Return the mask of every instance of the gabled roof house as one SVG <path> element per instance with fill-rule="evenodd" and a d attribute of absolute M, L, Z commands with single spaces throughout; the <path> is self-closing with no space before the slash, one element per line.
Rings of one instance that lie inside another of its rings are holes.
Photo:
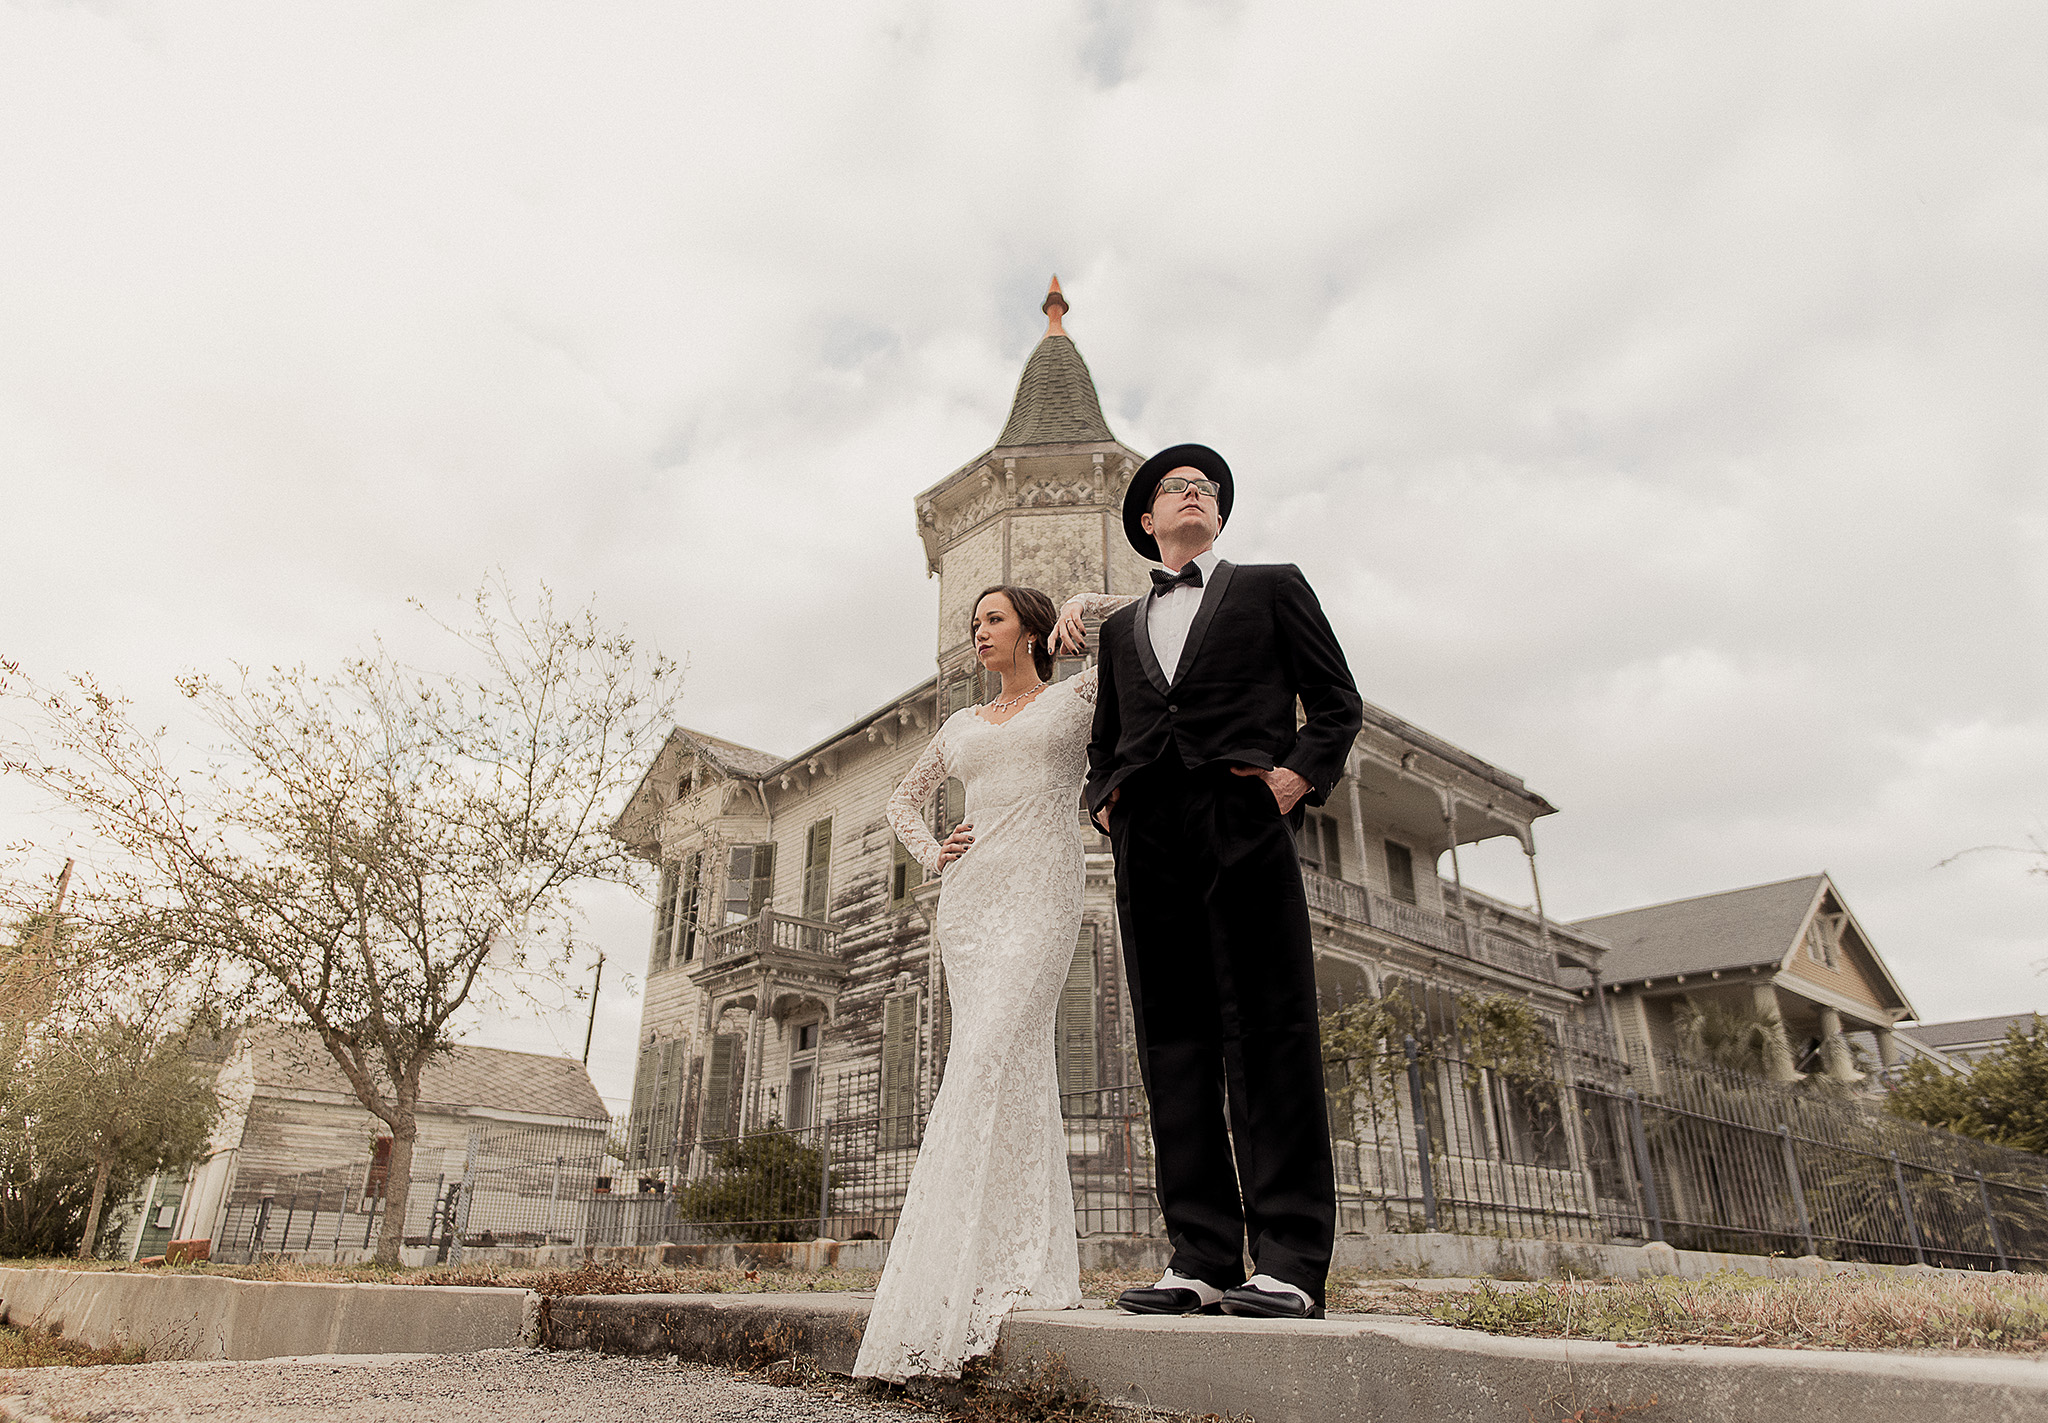
<path fill-rule="evenodd" d="M 1656 1082 L 1656 1056 L 1678 1048 L 1673 1011 L 1686 1001 L 1750 1006 L 1779 1017 L 1785 1037 L 1773 1054 L 1772 1075 L 1787 1081 L 1817 1070 L 1847 1081 L 1859 1078 L 1849 1035 L 1869 1033 L 1881 1066 L 1892 1066 L 1916 1048 L 1894 1031 L 1897 1023 L 1917 1016 L 1901 987 L 1829 876 L 1817 874 L 1587 918 L 1573 926 L 1610 944 L 1598 990 L 1606 995 L 1617 1035 L 1633 1065 Z M 1582 974 L 1577 986 L 1590 999 L 1597 986 Z"/>

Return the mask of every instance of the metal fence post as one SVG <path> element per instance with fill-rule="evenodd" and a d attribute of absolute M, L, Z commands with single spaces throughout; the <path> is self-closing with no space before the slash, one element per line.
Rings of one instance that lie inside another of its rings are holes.
<path fill-rule="evenodd" d="M 1631 1087 L 1625 1090 L 1630 1129 L 1653 1241 L 1665 1241 L 1664 1224 L 1642 1117 L 1639 1094 Z"/>
<path fill-rule="evenodd" d="M 480 1129 L 472 1129 L 467 1144 L 463 1177 L 451 1213 L 449 1263 L 460 1265 L 463 1258 L 463 1234 L 469 1225 L 480 1144 Z"/>
<path fill-rule="evenodd" d="M 1985 1178 L 1981 1170 L 1976 1170 L 1975 1175 L 1993 1247 L 2001 1271 L 2010 1270 L 2010 1264 L 1995 1217 Z"/>
<path fill-rule="evenodd" d="M 827 1221 L 830 1205 L 833 1116 L 827 1115 L 824 1119 L 821 1134 L 821 1158 L 819 1190 L 818 1239 L 827 1238 Z"/>
<path fill-rule="evenodd" d="M 1431 1164 L 1429 1135 L 1418 1048 L 1415 1038 L 1410 1034 L 1403 1039 L 1415 1126 L 1420 1186 L 1423 1200 L 1425 1226 L 1432 1231 L 1438 1230 L 1438 1205 Z"/>
<path fill-rule="evenodd" d="M 1817 1255 L 1818 1253 L 1789 1126 L 1781 1122 L 1777 1128 L 1781 1138 L 1785 1166 L 1797 1215 L 1800 1231 L 1808 1255 Z"/>
<path fill-rule="evenodd" d="M 1909 1237 L 1917 1263 L 1925 1265 L 1926 1261 L 1925 1252 L 1910 1201 L 1899 1156 L 1895 1150 L 1889 1153 L 1897 1191 Z"/>

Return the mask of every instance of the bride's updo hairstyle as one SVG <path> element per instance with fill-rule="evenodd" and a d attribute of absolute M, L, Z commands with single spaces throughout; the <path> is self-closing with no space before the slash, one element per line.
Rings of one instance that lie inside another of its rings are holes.
<path fill-rule="evenodd" d="M 973 617 L 983 599 L 992 594 L 1001 593 L 1010 601 L 1026 637 L 1032 641 L 1031 654 L 1036 672 L 1041 680 L 1051 681 L 1055 661 L 1051 648 L 1051 637 L 1058 618 L 1057 610 L 1048 596 L 1037 589 L 1010 585 L 992 585 L 979 593 L 970 609 L 969 630 L 971 640 Z"/>

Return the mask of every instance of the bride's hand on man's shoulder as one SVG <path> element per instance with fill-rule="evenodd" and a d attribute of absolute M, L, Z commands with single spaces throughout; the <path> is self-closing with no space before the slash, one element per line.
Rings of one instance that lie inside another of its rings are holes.
<path fill-rule="evenodd" d="M 939 869 L 942 874 L 949 865 L 964 855 L 973 846 L 972 823 L 963 822 L 956 827 L 942 844 L 939 859 Z"/>
<path fill-rule="evenodd" d="M 1087 649 L 1087 635 L 1082 613 L 1083 602 L 1077 596 L 1063 605 L 1051 639 L 1052 649 L 1056 654 L 1071 655 L 1084 654 Z"/>

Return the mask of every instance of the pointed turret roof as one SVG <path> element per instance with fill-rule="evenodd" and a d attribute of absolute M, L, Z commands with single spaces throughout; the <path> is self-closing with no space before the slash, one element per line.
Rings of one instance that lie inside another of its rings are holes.
<path fill-rule="evenodd" d="M 1042 309 L 1049 317 L 1047 331 L 1031 356 L 1020 379 L 1009 418 L 996 442 L 998 447 L 1114 440 L 1103 414 L 1089 369 L 1060 321 L 1069 306 L 1054 275 Z"/>

